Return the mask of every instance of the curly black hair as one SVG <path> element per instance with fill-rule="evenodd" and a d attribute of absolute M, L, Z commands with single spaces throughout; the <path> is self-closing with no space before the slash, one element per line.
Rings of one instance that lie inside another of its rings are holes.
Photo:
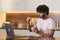
<path fill-rule="evenodd" d="M 49 7 L 45 5 L 39 5 L 36 9 L 36 11 L 42 13 L 46 13 L 47 16 L 49 13 Z"/>

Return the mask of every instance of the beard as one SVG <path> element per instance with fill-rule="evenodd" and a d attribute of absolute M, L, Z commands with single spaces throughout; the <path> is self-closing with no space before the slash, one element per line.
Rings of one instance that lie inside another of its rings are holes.
<path fill-rule="evenodd" d="M 41 15 L 40 18 L 45 18 L 46 15 Z"/>

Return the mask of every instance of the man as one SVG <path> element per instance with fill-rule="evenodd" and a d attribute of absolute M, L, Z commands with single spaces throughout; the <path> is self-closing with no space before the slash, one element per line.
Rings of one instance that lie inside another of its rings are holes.
<path fill-rule="evenodd" d="M 49 12 L 49 8 L 45 5 L 39 5 L 36 9 L 37 13 L 39 16 L 39 17 L 36 21 L 33 27 L 29 27 L 29 29 L 30 29 L 34 32 L 35 32 L 41 36 L 44 37 L 53 37 L 54 32 L 56 28 L 56 25 L 53 19 L 49 17 L 48 16 Z M 27 19 L 27 25 L 29 23 L 28 20 L 29 22 L 30 18 L 29 16 Z M 29 26 L 30 26 L 30 25 L 29 24 Z"/>

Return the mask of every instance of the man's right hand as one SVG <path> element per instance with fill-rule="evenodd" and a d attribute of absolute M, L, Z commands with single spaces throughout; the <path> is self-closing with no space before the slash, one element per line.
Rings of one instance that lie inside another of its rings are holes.
<path fill-rule="evenodd" d="M 31 27 L 32 32 L 36 32 L 37 34 L 38 30 L 37 27 Z"/>
<path fill-rule="evenodd" d="M 26 21 L 27 23 L 27 28 L 31 33 L 31 31 L 30 22 L 29 24 L 31 17 L 27 17 Z"/>
<path fill-rule="evenodd" d="M 29 22 L 31 18 L 32 17 L 27 17 L 26 21 L 27 19 L 27 23 L 29 23 Z"/>

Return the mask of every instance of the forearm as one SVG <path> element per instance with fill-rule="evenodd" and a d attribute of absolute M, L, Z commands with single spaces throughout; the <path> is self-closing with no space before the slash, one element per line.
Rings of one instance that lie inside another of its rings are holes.
<path fill-rule="evenodd" d="M 46 34 L 42 32 L 38 31 L 37 33 L 43 37 L 53 37 L 53 35 L 51 34 Z"/>
<path fill-rule="evenodd" d="M 42 33 L 44 32 L 39 32 L 38 34 L 44 37 L 52 37 L 53 35 Z"/>
<path fill-rule="evenodd" d="M 30 32 L 31 28 L 30 25 L 27 23 L 27 28 Z"/>
<path fill-rule="evenodd" d="M 38 33 L 44 37 L 51 37 L 53 35 L 48 34 L 40 33 Z"/>

